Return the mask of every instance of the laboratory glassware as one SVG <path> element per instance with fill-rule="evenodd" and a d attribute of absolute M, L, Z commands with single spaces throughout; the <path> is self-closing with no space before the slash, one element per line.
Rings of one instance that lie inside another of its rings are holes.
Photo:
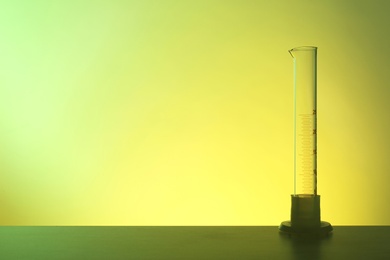
<path fill-rule="evenodd" d="M 317 47 L 311 46 L 303 46 L 291 49 L 289 52 L 293 59 L 294 65 L 294 89 L 293 93 L 294 103 L 294 191 L 291 197 L 291 217 L 290 221 L 283 221 L 279 227 L 279 231 L 291 234 L 325 235 L 333 230 L 331 224 L 321 220 L 320 211 L 320 195 L 317 194 L 317 91 Z"/>

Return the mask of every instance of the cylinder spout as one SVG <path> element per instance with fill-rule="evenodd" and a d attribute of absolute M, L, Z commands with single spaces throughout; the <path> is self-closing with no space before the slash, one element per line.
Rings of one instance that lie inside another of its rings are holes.
<path fill-rule="evenodd" d="M 317 48 L 316 46 L 299 46 L 301 47 L 296 47 L 292 49 L 288 50 L 288 51 L 293 58 L 296 58 L 294 54 L 294 52 L 305 51 L 312 51 L 316 52 Z"/>
<path fill-rule="evenodd" d="M 289 52 L 289 54 L 293 57 L 291 58 L 295 58 L 293 54 L 293 50 L 295 49 L 291 49 L 287 51 Z"/>

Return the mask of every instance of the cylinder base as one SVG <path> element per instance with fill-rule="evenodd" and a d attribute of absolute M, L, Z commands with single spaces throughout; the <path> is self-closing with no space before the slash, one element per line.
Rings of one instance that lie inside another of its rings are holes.
<path fill-rule="evenodd" d="M 311 195 L 302 194 L 298 195 L 291 195 L 291 226 L 295 229 L 301 230 L 306 229 L 315 229 L 320 227 L 321 218 L 320 217 L 320 195 Z"/>
<path fill-rule="evenodd" d="M 290 221 L 283 221 L 279 227 L 280 231 L 291 235 L 310 236 L 325 236 L 334 229 L 329 222 L 321 221 L 320 212 L 320 195 L 303 194 L 298 195 L 291 195 L 291 217 Z"/>
<path fill-rule="evenodd" d="M 280 232 L 290 235 L 298 236 L 319 237 L 324 237 L 328 235 L 329 235 L 329 233 L 333 231 L 333 228 L 329 222 L 321 221 L 320 227 L 316 228 L 306 229 L 292 228 L 291 223 L 291 221 L 285 221 L 280 224 L 279 229 Z"/>

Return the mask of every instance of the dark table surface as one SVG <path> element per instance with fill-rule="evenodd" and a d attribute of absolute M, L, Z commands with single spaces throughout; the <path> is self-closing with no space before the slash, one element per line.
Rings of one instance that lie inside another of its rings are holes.
<path fill-rule="evenodd" d="M 322 239 L 297 238 L 279 234 L 277 226 L 175 226 L 171 227 L 149 226 L 125 226 L 121 227 L 115 226 L 82 226 L 78 227 L 62 226 L 31 227 L 21 226 L 2 226 L 0 230 L 0 259 L 135 259 L 278 259 L 390 259 L 390 226 L 335 226 L 332 234 Z"/>

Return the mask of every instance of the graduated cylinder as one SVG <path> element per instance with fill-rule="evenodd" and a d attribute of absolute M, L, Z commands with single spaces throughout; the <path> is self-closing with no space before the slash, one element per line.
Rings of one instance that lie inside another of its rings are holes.
<path fill-rule="evenodd" d="M 290 221 L 283 221 L 279 227 L 279 230 L 288 234 L 318 236 L 327 235 L 333 229 L 329 222 L 321 221 L 320 202 L 320 197 L 317 193 L 317 47 L 309 46 L 303 46 L 289 50 L 294 62 L 294 87 L 293 91 L 294 95 L 294 192 L 291 197 L 291 212 Z"/>
<path fill-rule="evenodd" d="M 292 49 L 289 51 L 294 61 L 294 195 L 317 195 L 317 97 L 317 47 L 305 46 Z"/>

